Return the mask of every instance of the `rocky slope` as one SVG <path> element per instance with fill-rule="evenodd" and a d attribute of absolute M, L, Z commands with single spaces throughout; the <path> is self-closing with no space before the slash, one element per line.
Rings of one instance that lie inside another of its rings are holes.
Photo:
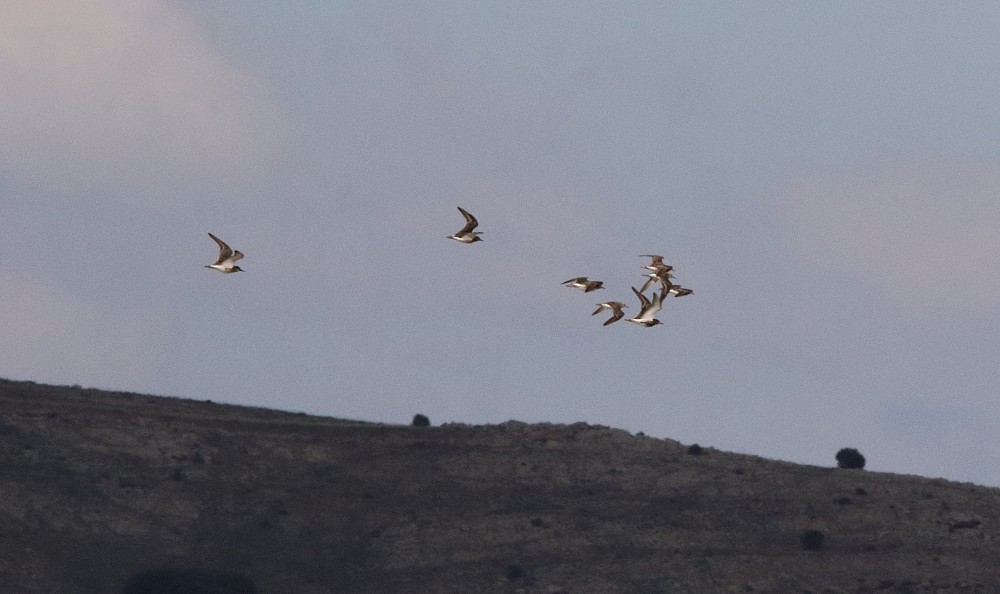
<path fill-rule="evenodd" d="M 1000 592 L 1000 490 L 921 477 L 803 466 L 685 445 L 590 424 L 399 427 L 178 399 L 0 380 L 0 592 L 44 593 L 443 593 L 956 592 Z"/>

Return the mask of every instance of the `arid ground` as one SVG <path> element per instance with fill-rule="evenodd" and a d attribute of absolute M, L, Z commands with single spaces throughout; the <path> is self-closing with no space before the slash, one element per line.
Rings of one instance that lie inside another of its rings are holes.
<path fill-rule="evenodd" d="M 508 423 L 486 426 L 453 424 L 425 427 L 383 425 L 198 401 L 0 380 L 0 592 L 35 593 L 476 593 L 721 593 L 1000 592 L 1000 490 L 936 479 L 837 468 L 832 450 L 829 468 L 804 466 L 651 438 L 601 426 Z"/>

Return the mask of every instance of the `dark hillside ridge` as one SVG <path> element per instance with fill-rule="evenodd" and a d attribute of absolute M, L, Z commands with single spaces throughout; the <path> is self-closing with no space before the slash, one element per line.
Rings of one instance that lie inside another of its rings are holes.
<path fill-rule="evenodd" d="M 476 593 L 711 593 L 1000 592 L 1000 490 L 942 480 L 832 467 L 810 467 L 703 448 L 700 452 L 674 441 L 638 436 L 602 426 L 507 423 L 489 426 L 450 425 L 425 427 L 364 423 L 198 401 L 0 380 L 0 592 L 35 593 Z"/>

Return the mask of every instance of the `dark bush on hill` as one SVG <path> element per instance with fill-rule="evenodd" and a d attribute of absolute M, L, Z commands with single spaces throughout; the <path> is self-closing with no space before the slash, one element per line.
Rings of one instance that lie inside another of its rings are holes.
<path fill-rule="evenodd" d="M 850 469 L 863 469 L 865 465 L 865 458 L 857 449 L 851 448 L 843 448 L 837 452 L 836 457 L 838 467 Z"/>
<path fill-rule="evenodd" d="M 507 566 L 505 570 L 505 575 L 507 579 L 512 581 L 524 577 L 525 573 L 524 569 L 520 565 L 512 564 Z"/>
<path fill-rule="evenodd" d="M 416 414 L 413 418 L 412 422 L 412 426 L 417 427 L 426 427 L 430 426 L 430 421 L 428 417 L 422 414 Z"/>
<path fill-rule="evenodd" d="M 825 537 L 824 533 L 818 530 L 810 529 L 803 532 L 800 537 L 800 540 L 803 550 L 819 550 L 823 548 Z"/>

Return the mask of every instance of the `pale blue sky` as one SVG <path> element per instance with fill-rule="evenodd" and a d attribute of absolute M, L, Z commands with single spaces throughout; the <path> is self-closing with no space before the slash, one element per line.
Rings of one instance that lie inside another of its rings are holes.
<path fill-rule="evenodd" d="M 0 5 L 0 216 L 1 376 L 264 406 L 349 418 L 406 424 L 419 411 L 435 422 L 583 421 L 791 461 L 830 466 L 839 447 L 857 447 L 868 459 L 868 468 L 1000 485 L 997 394 L 1000 327 L 1000 116 L 1000 7 L 982 3 L 757 2 L 753 3 L 529 2 L 279 3 L 104 0 L 82 4 L 66 1 Z M 661 253 L 696 295 L 666 302 L 659 326 L 648 329 L 589 316 L 598 300 L 621 299 L 635 311 L 645 253 Z M 204 268 L 217 254 L 209 230 L 247 254 L 243 274 L 225 275 Z M 462 225 L 458 204 L 477 215 L 486 241 L 466 246 L 445 239 Z M 559 284 L 580 274 L 605 281 L 606 290 L 584 295 Z"/>

